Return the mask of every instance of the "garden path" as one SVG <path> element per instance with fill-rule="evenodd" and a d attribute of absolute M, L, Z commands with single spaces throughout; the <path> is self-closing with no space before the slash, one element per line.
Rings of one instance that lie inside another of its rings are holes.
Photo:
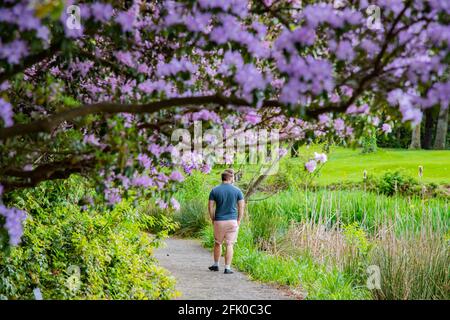
<path fill-rule="evenodd" d="M 251 299 L 252 300 L 295 299 L 286 291 L 264 284 L 250 280 L 244 273 L 233 270 L 234 274 L 228 275 L 223 273 L 223 256 L 220 260 L 220 272 L 215 272 L 208 270 L 208 266 L 212 263 L 212 253 L 202 247 L 198 240 L 186 239 L 170 238 L 165 241 L 166 246 L 159 248 L 155 251 L 155 256 L 159 261 L 160 265 L 169 271 L 177 279 L 176 289 L 182 293 L 179 299 L 206 300 L 206 299 L 217 300 L 224 300 L 228 299 L 237 300 Z"/>

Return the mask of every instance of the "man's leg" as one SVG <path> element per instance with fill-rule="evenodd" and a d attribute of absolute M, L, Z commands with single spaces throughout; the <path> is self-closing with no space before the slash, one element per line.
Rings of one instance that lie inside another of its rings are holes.
<path fill-rule="evenodd" d="M 225 273 L 233 273 L 231 270 L 231 266 L 233 255 L 233 246 L 237 238 L 237 236 L 238 226 L 236 221 L 229 221 L 227 231 L 225 237 L 226 248 L 225 261 Z"/>
<path fill-rule="evenodd" d="M 222 247 L 220 243 L 219 245 L 216 241 L 214 245 L 214 261 L 215 265 L 217 263 L 218 265 L 219 261 L 221 255 Z"/>
<path fill-rule="evenodd" d="M 225 264 L 225 268 L 230 269 L 231 264 L 233 256 L 233 242 L 232 244 L 231 242 L 226 244 Z"/>
<path fill-rule="evenodd" d="M 214 222 L 214 240 L 215 238 L 214 248 L 213 253 L 214 251 L 214 264 L 208 268 L 210 269 L 208 270 L 215 271 L 219 271 L 219 261 L 221 254 L 222 247 L 221 244 L 223 240 L 224 235 L 223 232 L 220 227 L 220 223 L 216 222 Z"/>

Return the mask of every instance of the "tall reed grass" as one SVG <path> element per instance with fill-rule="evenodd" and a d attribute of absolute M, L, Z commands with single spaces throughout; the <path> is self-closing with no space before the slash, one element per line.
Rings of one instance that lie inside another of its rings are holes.
<path fill-rule="evenodd" d="M 333 191 L 323 190 L 318 192 L 298 192 L 286 191 L 260 202 L 251 203 L 249 207 L 251 229 L 254 235 L 253 240 L 259 248 L 283 257 L 309 257 L 320 264 L 337 266 L 344 273 L 350 275 L 356 285 L 364 285 L 368 275 L 366 271 L 368 266 L 375 265 L 379 267 L 381 272 L 381 289 L 372 291 L 374 299 L 446 299 L 450 298 L 448 234 L 449 212 L 447 199 L 429 199 L 394 197 L 356 191 Z"/>

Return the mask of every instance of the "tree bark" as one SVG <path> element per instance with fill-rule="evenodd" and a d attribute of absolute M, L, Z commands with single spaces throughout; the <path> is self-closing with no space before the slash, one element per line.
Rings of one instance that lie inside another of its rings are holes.
<path fill-rule="evenodd" d="M 422 142 L 422 147 L 425 149 L 432 149 L 432 143 L 434 124 L 433 110 L 434 109 L 430 108 L 425 111 L 425 127 L 424 134 Z"/>
<path fill-rule="evenodd" d="M 419 123 L 413 128 L 412 132 L 412 136 L 411 143 L 409 148 L 412 149 L 421 149 L 421 124 Z"/>
<path fill-rule="evenodd" d="M 449 107 L 445 108 L 441 106 L 438 118 L 434 148 L 434 149 L 438 149 L 442 150 L 446 148 L 446 142 L 448 127 L 448 125 Z"/>

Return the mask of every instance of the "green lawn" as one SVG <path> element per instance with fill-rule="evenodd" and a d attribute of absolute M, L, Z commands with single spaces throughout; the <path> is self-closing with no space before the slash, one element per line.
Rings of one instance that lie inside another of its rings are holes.
<path fill-rule="evenodd" d="M 334 183 L 342 181 L 361 181 L 364 170 L 375 176 L 382 175 L 386 170 L 400 169 L 404 169 L 407 173 L 416 178 L 418 177 L 418 168 L 420 164 L 424 167 L 423 182 L 430 182 L 450 184 L 450 150 L 439 151 L 431 150 L 417 150 L 379 149 L 377 152 L 369 154 L 362 154 L 360 149 L 351 149 L 339 147 L 334 147 L 330 152 L 329 157 L 329 161 L 325 164 L 317 181 L 321 184 L 325 184 Z M 311 149 L 306 152 L 309 153 L 315 149 Z M 301 152 L 307 149 L 300 149 Z"/>

